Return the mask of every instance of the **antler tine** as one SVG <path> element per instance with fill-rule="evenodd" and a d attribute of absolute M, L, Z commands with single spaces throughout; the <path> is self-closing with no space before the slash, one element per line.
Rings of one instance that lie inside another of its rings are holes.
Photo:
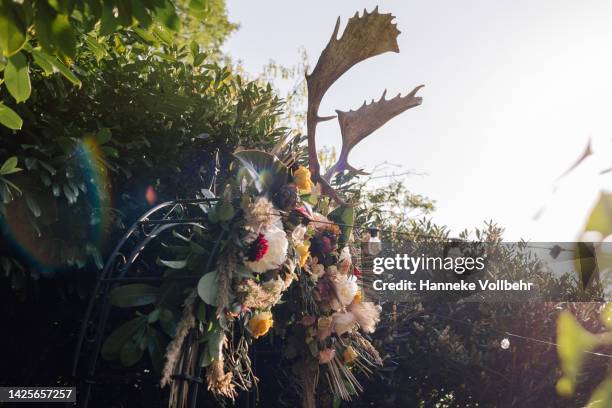
<path fill-rule="evenodd" d="M 329 169 L 324 178 L 328 181 L 337 173 L 346 170 L 351 170 L 363 175 L 363 172 L 356 169 L 348 163 L 348 157 L 350 152 L 356 145 L 394 117 L 407 110 L 420 105 L 422 102 L 422 98 L 415 95 L 424 85 L 420 85 L 415 88 L 407 95 L 403 97 L 399 94 L 395 97 L 389 100 L 385 99 L 387 90 L 384 91 L 381 97 L 377 102 L 365 103 L 357 110 L 345 112 L 337 110 L 338 118 L 342 135 L 342 147 L 337 162 Z"/>

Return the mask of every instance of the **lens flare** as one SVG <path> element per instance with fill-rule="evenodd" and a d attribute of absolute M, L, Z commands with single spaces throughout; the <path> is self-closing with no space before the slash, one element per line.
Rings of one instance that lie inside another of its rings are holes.
<path fill-rule="evenodd" d="M 44 274 L 76 267 L 81 267 L 93 259 L 99 263 L 99 249 L 103 245 L 110 226 L 110 216 L 111 192 L 108 168 L 103 149 L 91 135 L 76 143 L 70 155 L 63 162 L 38 164 L 38 170 L 34 167 L 19 174 L 13 181 L 24 191 L 22 195 L 6 205 L 6 212 L 2 222 L 3 234 L 25 261 Z M 50 180 L 43 189 L 41 183 L 42 179 Z"/>

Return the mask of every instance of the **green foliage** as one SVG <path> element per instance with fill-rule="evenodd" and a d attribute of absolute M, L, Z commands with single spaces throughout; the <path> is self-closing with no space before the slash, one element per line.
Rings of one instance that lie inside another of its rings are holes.
<path fill-rule="evenodd" d="M 0 128 L 0 158 L 15 157 L 24 169 L 18 173 L 0 175 L 1 216 L 3 221 L 12 220 L 11 225 L 19 225 L 19 243 L 30 242 L 25 249 L 35 260 L 44 259 L 44 265 L 32 265 L 41 269 L 81 268 L 92 262 L 101 267 L 102 254 L 124 227 L 124 222 L 133 220 L 149 206 L 144 194 L 149 186 L 154 190 L 158 201 L 191 196 L 209 184 L 214 172 L 214 157 L 218 151 L 222 170 L 227 168 L 237 147 L 269 149 L 286 130 L 278 125 L 283 106 L 270 89 L 236 75 L 230 69 L 208 61 L 195 67 L 193 60 L 203 52 L 200 46 L 178 45 L 155 36 L 156 44 L 144 44 L 138 33 L 114 34 L 106 40 L 92 36 L 81 36 L 73 69 L 78 78 L 58 59 L 36 49 L 30 54 L 40 62 L 30 73 L 31 97 L 14 109 L 24 119 L 22 130 L 15 134 L 7 128 Z M 14 98 L 5 87 L 0 92 L 2 99 Z M 74 87 L 60 76 L 78 81 L 81 87 Z M 0 108 L 0 120 L 12 118 Z M 14 259 L 11 254 L 4 254 L 8 260 Z"/>
<path fill-rule="evenodd" d="M 182 30 L 178 33 L 178 37 L 177 41 L 181 44 L 204 44 L 213 49 L 219 47 L 225 39 L 239 26 L 228 21 L 224 0 L 177 0 L 178 13 L 182 21 Z M 193 65 L 199 65 L 196 58 Z"/>
<path fill-rule="evenodd" d="M 603 408 L 612 406 L 612 378 L 608 378 L 601 383 L 596 389 L 593 393 L 592 396 L 587 405 L 587 407 L 592 408 Z"/>
<path fill-rule="evenodd" d="M 214 271 L 208 273 L 202 277 L 198 283 L 197 288 L 198 294 L 200 297 L 206 304 L 214 306 L 216 305 L 217 291 L 217 275 Z"/>
<path fill-rule="evenodd" d="M 570 312 L 564 311 L 559 317 L 557 325 L 557 337 L 558 349 L 563 375 L 559 380 L 556 387 L 558 394 L 564 397 L 569 397 L 574 394 L 579 377 L 584 370 L 584 365 L 586 358 L 586 353 L 591 352 L 598 347 L 612 344 L 612 332 L 608 331 L 601 333 L 594 334 L 585 329 Z M 608 407 L 612 401 L 612 378 L 608 377 L 597 388 L 593 393 L 587 407 Z M 612 308 L 612 304 L 607 303 L 602 309 L 600 316 L 602 323 L 609 328 L 609 319 Z"/>
<path fill-rule="evenodd" d="M 160 296 L 159 288 L 146 284 L 129 284 L 127 285 L 121 286 L 114 289 L 110 292 L 110 303 L 115 306 L 124 308 L 129 307 L 144 306 L 156 302 Z"/>
<path fill-rule="evenodd" d="M 81 82 L 78 76 L 81 70 L 74 62 L 79 59 L 78 50 L 85 46 L 100 60 L 108 55 L 106 48 L 117 44 L 114 34 L 120 32 L 136 32 L 142 44 L 163 42 L 183 45 L 189 41 L 195 49 L 202 45 L 216 47 L 237 27 L 227 21 L 224 0 L 206 1 L 196 0 L 139 0 L 123 1 L 111 0 L 77 1 L 28 0 L 22 1 L 0 0 L 0 72 L 4 71 L 3 77 L 5 86 L 13 100 L 18 104 L 27 100 L 31 94 L 30 75 L 33 67 L 47 75 L 58 72 L 75 85 L 80 86 Z M 3 97 L 3 103 L 0 107 L 0 124 L 14 130 L 21 129 L 22 121 L 10 106 L 10 98 Z M 198 65 L 202 63 L 204 53 L 197 52 L 192 59 Z M 180 38 L 176 36 L 181 28 L 181 20 L 187 21 L 187 28 Z"/>
<path fill-rule="evenodd" d="M 328 214 L 328 218 L 333 221 L 339 224 L 342 232 L 339 243 L 343 245 L 347 243 L 351 234 L 353 230 L 352 226 L 354 225 L 355 221 L 355 209 L 352 207 L 338 207 L 332 211 Z"/>
<path fill-rule="evenodd" d="M 105 341 L 102 348 L 102 356 L 107 359 L 112 359 L 119 358 L 123 348 L 127 344 L 135 338 L 140 337 L 144 334 L 147 320 L 144 316 L 138 316 L 118 327 Z"/>
<path fill-rule="evenodd" d="M 120 28 L 137 26 L 143 29 L 149 29 L 155 21 L 173 31 L 180 30 L 180 21 L 178 17 L 175 2 L 168 0 L 147 0 L 119 1 L 113 0 L 91 1 L 67 1 L 29 0 L 21 1 L 3 0 L 0 4 L 0 28 L 3 34 L 0 46 L 5 57 L 15 55 L 30 41 L 40 45 L 44 51 L 50 55 L 60 55 L 63 59 L 76 59 L 77 35 L 94 30 L 99 25 L 100 35 L 108 35 Z"/>
<path fill-rule="evenodd" d="M 560 380 L 557 384 L 557 389 L 558 393 L 565 396 L 569 396 L 573 394 L 575 388 L 575 384 L 585 356 L 584 351 L 592 350 L 594 346 L 598 343 L 596 337 L 584 329 L 583 329 L 570 312 L 565 311 L 558 317 L 557 334 L 558 351 L 565 377 Z"/>
<path fill-rule="evenodd" d="M 559 345 L 559 357 L 563 375 L 558 381 L 556 387 L 558 395 L 569 397 L 574 395 L 580 377 L 585 375 L 585 352 L 590 352 L 601 346 L 607 346 L 612 345 L 612 303 L 605 303 L 601 309 L 600 318 L 602 324 L 608 331 L 600 333 L 592 333 L 584 328 L 578 320 L 570 312 L 565 312 L 559 316 L 557 324 L 557 341 Z M 597 232 L 603 238 L 612 234 L 612 194 L 603 192 L 588 217 L 584 228 L 586 232 Z M 593 392 L 587 407 L 606 407 L 612 405 L 612 376 L 608 375 Z M 597 259 L 598 270 L 608 271 L 612 263 L 612 257 L 609 252 L 609 242 L 595 243 L 594 252 Z M 599 275 L 587 280 L 586 284 L 599 281 Z M 578 244 L 577 250 L 584 250 L 586 244 Z"/>
<path fill-rule="evenodd" d="M 23 122 L 21 118 L 16 112 L 7 106 L 0 102 L 0 124 L 10 129 L 16 130 L 21 129 Z"/>
<path fill-rule="evenodd" d="M 29 65 L 26 57 L 21 53 L 17 53 L 7 59 L 7 62 L 4 73 L 4 82 L 9 92 L 15 99 L 17 103 L 23 102 L 29 98 L 31 93 L 31 87 L 29 73 Z"/>

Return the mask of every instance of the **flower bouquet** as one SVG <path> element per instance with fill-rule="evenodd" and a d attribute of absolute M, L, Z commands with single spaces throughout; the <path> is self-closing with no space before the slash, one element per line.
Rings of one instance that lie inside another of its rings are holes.
<path fill-rule="evenodd" d="M 290 302 L 294 309 L 282 314 L 287 317 L 281 325 L 302 343 L 299 363 L 320 365 L 335 395 L 348 400 L 360 387 L 355 376 L 356 371 L 370 372 L 371 368 L 382 363 L 378 353 L 361 332 L 372 333 L 379 318 L 379 307 L 365 300 L 358 282 L 359 270 L 353 263 L 348 244 L 351 237 L 353 207 L 339 207 L 325 215 L 318 212 L 319 202 L 324 201 L 328 209 L 328 199 L 317 194 L 308 168 L 261 151 L 240 151 L 235 154 L 239 168 L 233 181 L 227 184 L 220 200 L 208 213 L 208 232 L 225 236 L 216 257 L 216 269 L 205 273 L 187 297 L 175 336 L 166 352 L 162 384 L 178 384 L 172 393 L 174 406 L 181 406 L 181 385 L 172 379 L 182 377 L 185 359 L 195 358 L 194 351 L 201 347 L 198 365 L 206 370 L 207 389 L 221 396 L 234 398 L 238 390 L 248 390 L 258 382 L 250 368 L 249 345 L 269 332 L 275 323 L 275 307 L 287 296 L 298 298 L 300 302 Z M 197 372 L 189 370 L 188 376 L 196 376 Z"/>

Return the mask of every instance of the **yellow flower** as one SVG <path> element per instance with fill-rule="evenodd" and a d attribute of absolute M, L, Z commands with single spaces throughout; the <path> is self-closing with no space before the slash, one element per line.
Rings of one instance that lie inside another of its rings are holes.
<path fill-rule="evenodd" d="M 353 301 L 355 303 L 360 303 L 363 299 L 363 294 L 361 290 L 359 290 L 355 295 Z"/>
<path fill-rule="evenodd" d="M 354 362 L 358 356 L 354 349 L 350 346 L 348 346 L 343 353 L 343 359 L 346 364 L 350 364 Z"/>
<path fill-rule="evenodd" d="M 310 170 L 303 166 L 301 166 L 293 172 L 293 176 L 296 186 L 301 190 L 306 192 L 310 192 L 314 184 L 311 180 L 311 175 Z"/>
<path fill-rule="evenodd" d="M 273 325 L 272 313 L 268 311 L 264 312 L 260 312 L 255 315 L 249 320 L 248 324 L 248 328 L 254 338 L 258 338 L 266 334 Z"/>
<path fill-rule="evenodd" d="M 310 245 L 309 243 L 304 243 L 296 245 L 296 251 L 299 256 L 300 257 L 299 262 L 300 267 L 304 267 L 308 258 Z"/>

